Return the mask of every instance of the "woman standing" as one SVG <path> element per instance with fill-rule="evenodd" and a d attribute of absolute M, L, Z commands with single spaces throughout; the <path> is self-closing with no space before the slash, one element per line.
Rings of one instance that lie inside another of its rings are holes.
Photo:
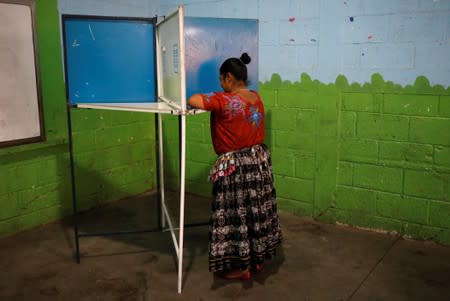
<path fill-rule="evenodd" d="M 270 152 L 264 143 L 264 107 L 258 92 L 247 89 L 247 65 L 252 59 L 244 52 L 240 58 L 228 58 L 220 67 L 220 84 L 224 91 L 205 94 L 196 94 L 190 97 L 188 105 L 211 112 L 211 133 L 214 149 L 219 156 L 211 170 L 209 178 L 212 182 L 214 199 L 212 203 L 209 251 L 209 270 L 218 273 L 228 279 L 250 279 L 252 271 L 260 271 L 265 258 L 272 258 L 282 238 L 276 203 L 276 196 L 274 188 Z"/>

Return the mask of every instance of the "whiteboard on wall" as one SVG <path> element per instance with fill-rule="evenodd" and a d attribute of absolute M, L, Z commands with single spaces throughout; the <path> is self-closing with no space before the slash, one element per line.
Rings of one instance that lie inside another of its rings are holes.
<path fill-rule="evenodd" d="M 34 22 L 34 0 L 0 1 L 0 119 L 0 146 L 7 146 L 40 141 L 44 139 L 44 135 L 42 119 L 41 99 L 39 89 Z"/>

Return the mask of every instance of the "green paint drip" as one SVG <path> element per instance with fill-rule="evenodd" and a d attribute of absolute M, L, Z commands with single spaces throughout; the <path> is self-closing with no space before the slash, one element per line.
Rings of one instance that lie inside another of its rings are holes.
<path fill-rule="evenodd" d="M 371 83 L 349 83 L 347 79 L 344 75 L 340 75 L 335 79 L 335 84 L 338 89 L 344 92 L 361 92 L 374 91 L 382 93 L 421 94 L 444 95 L 450 95 L 450 86 L 446 89 L 441 85 L 431 86 L 428 79 L 424 76 L 418 76 L 413 85 L 402 86 L 391 81 L 385 81 L 380 73 L 374 73 L 371 78 Z M 265 88 L 269 87 L 273 89 L 288 89 L 298 87 L 300 87 L 311 90 L 316 90 L 324 86 L 330 86 L 317 80 L 312 80 L 308 74 L 302 73 L 299 81 L 294 82 L 288 81 L 290 80 L 283 81 L 279 74 L 273 74 L 270 80 L 265 82 L 260 82 L 260 87 Z"/>

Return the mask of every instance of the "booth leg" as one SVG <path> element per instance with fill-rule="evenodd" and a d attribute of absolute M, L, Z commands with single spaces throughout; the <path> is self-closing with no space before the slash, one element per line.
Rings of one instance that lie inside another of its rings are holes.
<path fill-rule="evenodd" d="M 180 208 L 179 231 L 179 247 L 178 270 L 178 293 L 181 294 L 182 286 L 183 264 L 183 256 L 184 234 L 184 218 L 185 196 L 185 180 L 186 146 L 186 116 L 181 114 L 180 119 L 180 129 L 181 127 L 180 136 Z"/>
<path fill-rule="evenodd" d="M 67 117 L 68 123 L 68 131 L 69 147 L 70 161 L 71 183 L 72 200 L 73 212 L 73 226 L 74 232 L 75 254 L 75 261 L 80 264 L 79 236 L 78 224 L 79 222 L 78 215 L 77 202 L 76 187 L 75 168 L 74 159 L 73 142 L 72 131 L 71 112 L 71 108 L 68 103 L 67 111 L 68 119 Z"/>

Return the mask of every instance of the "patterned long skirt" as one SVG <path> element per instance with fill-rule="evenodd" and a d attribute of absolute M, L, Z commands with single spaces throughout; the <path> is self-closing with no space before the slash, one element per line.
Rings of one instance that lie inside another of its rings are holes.
<path fill-rule="evenodd" d="M 282 237 L 280 223 L 277 213 L 276 196 L 273 179 L 270 153 L 266 145 L 262 144 L 246 149 L 221 155 L 217 160 L 210 173 L 210 179 L 213 183 L 213 191 L 214 199 L 212 203 L 209 254 L 209 270 L 213 272 L 234 269 L 247 269 L 256 264 L 262 264 L 265 258 L 270 258 L 275 255 L 275 249 L 281 243 Z"/>

